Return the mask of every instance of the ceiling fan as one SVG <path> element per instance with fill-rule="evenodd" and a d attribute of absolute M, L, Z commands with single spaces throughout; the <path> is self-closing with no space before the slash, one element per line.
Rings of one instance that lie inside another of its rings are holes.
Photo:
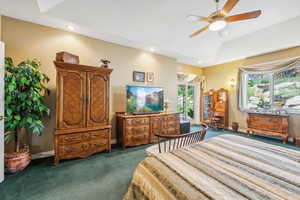
<path fill-rule="evenodd" d="M 190 21 L 200 21 L 207 22 L 210 24 L 193 33 L 190 37 L 193 37 L 207 30 L 214 31 L 219 31 L 225 28 L 227 24 L 227 23 L 234 22 L 251 19 L 259 17 L 263 11 L 259 10 L 230 16 L 227 16 L 228 14 L 235 6 L 239 1 L 240 0 L 228 0 L 222 9 L 221 8 L 220 10 L 218 5 L 220 0 L 215 0 L 216 4 L 216 11 L 211 14 L 207 17 L 205 17 L 194 15 L 188 15 L 187 18 Z"/>

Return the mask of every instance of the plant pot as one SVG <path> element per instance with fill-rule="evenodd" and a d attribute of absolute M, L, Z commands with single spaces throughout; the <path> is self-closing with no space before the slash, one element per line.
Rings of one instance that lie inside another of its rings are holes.
<path fill-rule="evenodd" d="M 240 125 L 236 122 L 233 122 L 232 125 L 232 131 L 234 132 L 238 132 L 239 126 Z"/>
<path fill-rule="evenodd" d="M 23 170 L 28 166 L 31 161 L 31 155 L 27 149 L 23 149 L 18 152 L 9 153 L 5 153 L 4 164 L 5 162 L 5 173 L 10 173 L 8 174 L 17 173 Z"/>

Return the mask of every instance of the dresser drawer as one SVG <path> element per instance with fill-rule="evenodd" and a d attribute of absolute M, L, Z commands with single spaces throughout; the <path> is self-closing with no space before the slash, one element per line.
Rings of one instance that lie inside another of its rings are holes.
<path fill-rule="evenodd" d="M 91 134 L 89 133 L 82 133 L 81 138 L 82 136 L 82 141 L 89 141 L 91 138 Z"/>
<path fill-rule="evenodd" d="M 177 123 L 176 121 L 169 121 L 167 124 L 168 127 L 175 127 Z"/>
<path fill-rule="evenodd" d="M 149 135 L 145 135 L 141 134 L 142 135 L 132 135 L 127 137 L 127 145 L 132 146 L 134 146 L 144 144 L 148 144 L 149 142 Z"/>
<path fill-rule="evenodd" d="M 149 134 L 150 130 L 150 128 L 147 124 L 147 126 L 142 126 L 130 127 L 126 127 L 126 134 L 129 135 L 134 135 L 145 134 Z"/>
<path fill-rule="evenodd" d="M 139 127 L 134 127 L 133 130 L 133 134 L 135 135 L 139 135 L 143 134 L 144 135 L 148 135 L 149 133 L 149 126 L 137 126 Z"/>
<path fill-rule="evenodd" d="M 149 123 L 149 118 L 134 118 L 130 119 L 126 119 L 126 126 L 133 126 L 144 125 L 148 125 Z"/>
<path fill-rule="evenodd" d="M 109 132 L 109 130 L 96 130 L 98 131 L 94 131 L 90 133 L 91 140 L 107 139 L 110 137 Z"/>
<path fill-rule="evenodd" d="M 166 119 L 168 121 L 176 121 L 176 116 L 174 115 L 169 115 L 171 116 L 167 116 Z"/>
<path fill-rule="evenodd" d="M 81 143 L 77 143 L 79 144 L 70 144 L 60 145 L 58 149 L 59 152 L 57 153 L 62 157 L 73 157 L 73 155 L 75 155 L 80 154 L 83 150 L 83 146 L 82 146 L 83 144 Z"/>
<path fill-rule="evenodd" d="M 109 141 L 108 142 L 108 138 L 107 140 L 94 140 L 90 142 L 91 146 L 91 149 L 97 151 L 107 149 Z"/>
<path fill-rule="evenodd" d="M 71 144 L 80 143 L 82 140 L 82 134 L 80 133 L 73 133 L 75 134 L 59 135 L 58 138 L 58 143 L 61 144 Z"/>

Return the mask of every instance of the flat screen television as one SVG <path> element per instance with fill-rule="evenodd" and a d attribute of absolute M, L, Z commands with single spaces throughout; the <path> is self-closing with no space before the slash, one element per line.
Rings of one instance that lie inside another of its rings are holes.
<path fill-rule="evenodd" d="M 163 111 L 164 103 L 164 92 L 163 88 L 156 87 L 140 86 L 128 86 L 130 85 L 126 86 L 127 107 L 127 112 L 134 113 L 148 113 L 159 112 Z"/>

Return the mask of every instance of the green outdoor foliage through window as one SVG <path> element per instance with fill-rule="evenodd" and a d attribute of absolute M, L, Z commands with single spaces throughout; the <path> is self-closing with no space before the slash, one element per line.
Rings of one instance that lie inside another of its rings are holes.
<path fill-rule="evenodd" d="M 283 108 L 300 109 L 300 67 L 296 67 L 296 68 L 291 69 L 280 72 L 275 73 L 274 76 L 274 103 L 278 105 L 285 107 Z"/>
<path fill-rule="evenodd" d="M 247 108 L 269 108 L 272 106 L 289 110 L 300 110 L 300 68 L 299 64 L 288 69 L 272 73 L 262 74 L 247 74 Z"/>
<path fill-rule="evenodd" d="M 194 117 L 194 97 L 195 87 L 192 85 L 180 84 L 182 85 L 178 85 L 178 101 L 177 108 L 178 110 L 184 118 L 193 119 Z"/>

